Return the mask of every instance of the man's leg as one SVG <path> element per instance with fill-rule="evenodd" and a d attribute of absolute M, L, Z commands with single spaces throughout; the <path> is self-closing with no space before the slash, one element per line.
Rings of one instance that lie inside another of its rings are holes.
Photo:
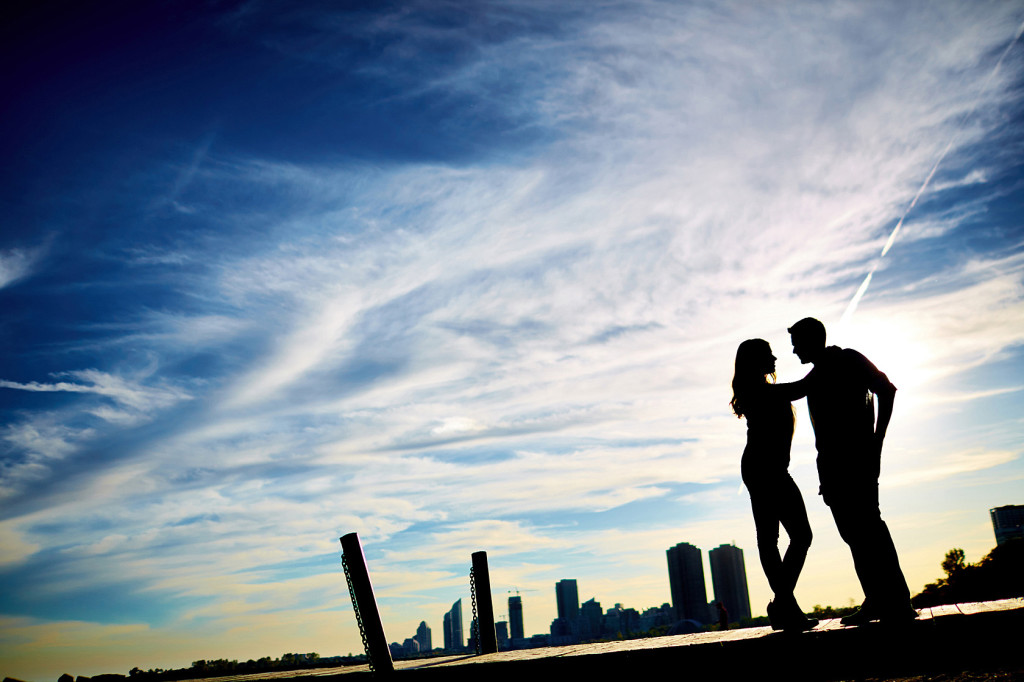
<path fill-rule="evenodd" d="M 843 539 L 849 545 L 857 574 L 865 594 L 866 619 L 891 616 L 902 617 L 912 617 L 909 589 L 899 564 L 898 556 L 888 528 L 880 516 L 877 481 L 837 491 L 827 499 L 838 529 Z"/>

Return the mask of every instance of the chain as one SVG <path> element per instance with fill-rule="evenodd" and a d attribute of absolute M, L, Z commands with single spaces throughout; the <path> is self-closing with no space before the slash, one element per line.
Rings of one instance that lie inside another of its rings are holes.
<path fill-rule="evenodd" d="M 480 631 L 480 627 L 478 619 L 477 600 L 475 580 L 475 568 L 471 567 L 470 574 L 471 599 L 473 616 L 472 627 L 475 634 L 475 646 L 477 655 L 481 654 L 482 650 Z"/>
<path fill-rule="evenodd" d="M 366 654 L 370 672 L 375 672 L 375 667 L 371 655 L 367 640 L 364 623 L 362 618 L 348 564 L 345 556 L 343 552 L 342 557 L 342 563 L 346 578 L 354 613 L 356 618 L 364 650 Z"/>

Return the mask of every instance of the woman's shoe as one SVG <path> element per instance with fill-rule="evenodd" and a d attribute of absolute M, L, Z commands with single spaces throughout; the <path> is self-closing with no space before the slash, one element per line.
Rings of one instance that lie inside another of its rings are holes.
<path fill-rule="evenodd" d="M 766 607 L 766 611 L 769 618 L 772 630 L 778 630 L 782 629 L 781 621 L 779 621 L 776 611 L 774 601 L 769 601 Z"/>
<path fill-rule="evenodd" d="M 819 620 L 808 617 L 802 612 L 794 599 L 785 599 L 781 602 L 771 601 L 766 608 L 773 630 L 781 630 L 789 632 L 800 632 L 810 630 L 817 626 Z"/>

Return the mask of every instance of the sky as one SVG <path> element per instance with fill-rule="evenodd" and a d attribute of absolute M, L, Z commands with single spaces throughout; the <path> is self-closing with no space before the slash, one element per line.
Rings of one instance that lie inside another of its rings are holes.
<path fill-rule="evenodd" d="M 942 557 L 957 546 L 975 563 L 995 545 L 988 509 L 1024 501 L 1024 47 L 1022 2 L 485 1 L 325 2 L 227 1 L 21 5 L 3 24 L 0 299 L 0 674 L 35 682 L 137 668 L 186 667 L 197 659 L 277 657 L 286 652 L 359 653 L 361 646 L 339 559 L 341 534 L 360 533 L 388 640 L 401 642 L 424 620 L 440 643 L 443 613 L 461 597 L 468 616 L 470 555 L 488 551 L 496 616 L 507 617 L 507 596 L 521 594 L 527 634 L 547 632 L 555 613 L 554 582 L 575 577 L 581 597 L 643 610 L 670 601 L 665 549 L 687 541 L 706 551 L 729 542 L 744 550 L 753 612 L 760 616 L 771 594 L 758 563 L 749 501 L 738 474 L 746 426 L 728 410 L 735 348 L 755 336 L 773 344 L 780 382 L 804 376 L 784 330 L 805 315 L 823 320 L 831 342 L 864 352 L 899 388 L 883 455 L 880 501 L 913 593 L 940 576 Z M 791 470 L 805 497 L 815 538 L 796 593 L 803 607 L 861 601 L 849 554 L 817 492 L 812 435 L 800 401 Z"/>

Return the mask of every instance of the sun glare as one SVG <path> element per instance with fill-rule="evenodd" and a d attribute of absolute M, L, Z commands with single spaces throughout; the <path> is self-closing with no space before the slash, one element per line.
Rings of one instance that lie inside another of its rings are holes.
<path fill-rule="evenodd" d="M 901 399 L 922 400 L 928 385 L 937 373 L 931 364 L 935 356 L 929 342 L 916 330 L 898 320 L 884 320 L 865 316 L 855 318 L 838 331 L 837 338 L 828 342 L 858 350 L 870 359 L 880 370 L 884 372 L 901 393 Z"/>

